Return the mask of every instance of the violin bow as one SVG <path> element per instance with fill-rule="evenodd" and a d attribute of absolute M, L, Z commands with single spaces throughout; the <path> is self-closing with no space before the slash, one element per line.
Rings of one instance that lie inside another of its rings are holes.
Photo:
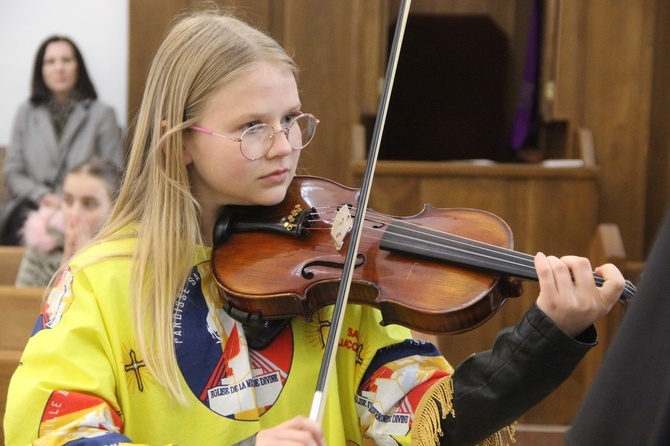
<path fill-rule="evenodd" d="M 344 263 L 343 271 L 334 308 L 333 316 L 314 396 L 310 414 L 311 420 L 321 423 L 325 409 L 325 402 L 332 372 L 332 365 L 335 360 L 337 347 L 352 281 L 356 258 L 370 193 L 385 121 L 406 24 L 410 8 L 411 0 L 402 0 L 400 7 L 386 74 L 384 86 L 375 125 L 362 185 L 360 191 L 356 212 L 352 225 L 350 240 Z"/>

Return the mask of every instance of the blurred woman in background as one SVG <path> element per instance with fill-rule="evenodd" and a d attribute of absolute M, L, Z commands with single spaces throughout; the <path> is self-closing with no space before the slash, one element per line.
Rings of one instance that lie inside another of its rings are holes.
<path fill-rule="evenodd" d="M 45 40 L 39 48 L 35 59 L 31 95 L 28 101 L 19 107 L 15 120 L 3 168 L 6 185 L 13 199 L 0 211 L 0 244 L 20 244 L 18 233 L 30 209 L 36 209 L 41 205 L 59 208 L 59 191 L 66 173 L 74 166 L 94 156 L 111 160 L 120 167 L 123 161 L 122 134 L 113 109 L 97 100 L 97 93 L 89 76 L 81 53 L 75 44 L 67 37 L 53 36 Z"/>

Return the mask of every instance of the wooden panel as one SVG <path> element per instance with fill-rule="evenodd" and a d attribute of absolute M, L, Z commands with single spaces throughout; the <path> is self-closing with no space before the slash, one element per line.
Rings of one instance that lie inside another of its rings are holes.
<path fill-rule="evenodd" d="M 19 363 L 20 357 L 39 315 L 44 289 L 40 288 L 16 288 L 12 286 L 0 286 L 0 419 L 4 418 L 8 388 L 11 377 Z M 0 436 L 0 443 L 4 443 L 4 430 Z"/>
<path fill-rule="evenodd" d="M 26 343 L 39 315 L 44 289 L 31 287 L 19 288 L 12 286 L 0 285 L 0 329 L 3 333 L 0 337 L 0 350 L 23 350 Z"/>
<path fill-rule="evenodd" d="M 561 425 L 556 425 L 534 424 L 532 425 L 520 424 L 516 426 L 514 446 L 535 446 L 539 445 L 546 446 L 564 446 L 564 438 L 569 426 Z"/>
<path fill-rule="evenodd" d="M 371 0 L 362 2 L 360 17 L 356 24 L 359 34 L 358 56 L 357 71 L 355 75 L 355 85 L 356 91 L 354 97 L 359 98 L 359 109 L 353 110 L 353 124 L 360 122 L 360 115 L 364 113 L 372 115 L 377 113 L 380 100 L 380 91 L 379 84 L 382 79 L 386 69 L 388 48 L 387 41 L 387 25 L 390 21 L 384 0 Z"/>
<path fill-rule="evenodd" d="M 556 22 L 557 30 L 555 30 L 557 43 L 551 48 L 556 52 L 552 59 L 547 55 L 544 62 L 555 74 L 555 96 L 553 96 L 553 113 L 546 116 L 547 119 L 572 121 L 575 125 L 582 120 L 580 105 L 581 99 L 584 95 L 584 82 L 586 65 L 585 44 L 585 33 L 588 26 L 588 2 L 558 0 L 559 4 L 554 6 L 553 12 L 557 13 L 559 17 L 552 17 Z"/>
<path fill-rule="evenodd" d="M 586 2 L 578 0 L 562 0 L 560 6 L 559 31 L 559 44 L 556 49 L 557 76 L 554 119 L 566 119 L 571 126 L 591 128 L 594 134 L 596 161 L 601 168 L 599 213 L 601 220 L 618 224 L 628 251 L 632 258 L 643 258 L 645 206 L 644 201 L 646 182 L 646 159 L 649 148 L 650 109 L 653 47 L 654 0 L 626 0 L 615 2 L 608 0 L 597 0 Z"/>
<path fill-rule="evenodd" d="M 159 46 L 165 33 L 175 17 L 203 3 L 196 0 L 163 0 L 159 1 L 129 0 L 129 62 L 128 123 L 132 121 L 140 105 L 147 75 L 155 53 Z M 230 10 L 247 18 L 252 24 L 271 29 L 271 7 L 268 0 L 247 0 L 243 1 L 219 0 L 213 4 L 225 10 Z"/>
<path fill-rule="evenodd" d="M 322 121 L 315 139 L 301 156 L 301 169 L 312 174 L 339 180 L 347 176 L 351 145 L 350 133 L 351 125 L 360 115 L 358 102 L 352 100 L 357 90 L 358 60 L 352 56 L 353 49 L 358 48 L 363 17 L 360 1 L 334 2 L 315 2 L 308 0 L 288 0 L 284 3 L 286 13 L 284 17 L 284 43 L 295 55 L 296 60 L 302 69 L 299 80 L 303 109 L 315 114 Z"/>
<path fill-rule="evenodd" d="M 589 2 L 592 9 L 589 13 L 594 17 L 607 16 L 608 20 L 590 20 L 589 50 L 588 55 L 591 66 L 587 72 L 584 105 L 584 126 L 594 130 L 598 147 L 597 162 L 602 167 L 601 188 L 608 193 L 603 195 L 599 203 L 599 210 L 602 220 L 619 224 L 628 251 L 636 258 L 641 258 L 644 226 L 644 202 L 640 199 L 645 193 L 645 175 L 649 133 L 652 41 L 651 37 L 653 15 L 648 12 L 654 10 L 649 1 L 630 0 L 621 2 Z M 621 64 L 622 58 L 627 63 Z"/>
<path fill-rule="evenodd" d="M 413 215 L 419 212 L 426 203 L 443 208 L 465 207 L 484 210 L 494 213 L 507 222 L 514 234 L 516 249 L 533 252 L 542 250 L 549 254 L 561 255 L 572 254 L 585 255 L 587 246 L 598 220 L 598 168 L 544 168 L 540 166 L 513 164 L 501 164 L 490 166 L 455 163 L 378 161 L 369 206 L 378 211 L 392 215 Z M 353 160 L 352 169 L 355 176 L 354 184 L 359 184 L 365 165 L 363 160 Z"/>
<path fill-rule="evenodd" d="M 0 285 L 14 285 L 19 268 L 20 265 L 23 258 L 24 250 L 23 246 L 0 246 Z"/>
<path fill-rule="evenodd" d="M 132 123 L 141 102 L 147 75 L 154 55 L 164 35 L 168 25 L 177 13 L 184 10 L 189 4 L 189 0 L 167 0 L 155 3 L 142 0 L 129 0 L 129 49 L 128 98 L 128 122 Z"/>
<path fill-rule="evenodd" d="M 11 377 L 16 369 L 20 359 L 21 351 L 13 350 L 0 350 L 0 418 L 4 419 L 7 397 L 8 388 Z M 4 429 L 0 429 L 0 443 L 5 445 L 4 436 Z"/>
<path fill-rule="evenodd" d="M 568 254 L 587 255 L 586 248 L 598 221 L 598 196 L 597 175 L 589 179 L 575 178 L 562 180 L 554 178 L 534 183 L 530 189 L 527 204 L 532 212 L 529 216 L 527 229 L 529 234 L 533 234 L 533 238 L 523 245 L 523 249 L 533 252 L 541 250 L 558 256 Z"/>

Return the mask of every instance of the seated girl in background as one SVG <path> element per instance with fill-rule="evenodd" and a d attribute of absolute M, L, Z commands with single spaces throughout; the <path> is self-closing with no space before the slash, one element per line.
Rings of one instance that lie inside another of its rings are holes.
<path fill-rule="evenodd" d="M 118 193 L 121 176 L 120 168 L 112 161 L 94 158 L 76 166 L 69 171 L 64 181 L 60 207 L 41 206 L 38 210 L 30 213 L 23 229 L 26 250 L 16 278 L 15 286 L 47 286 L 57 269 L 78 250 L 86 244 L 101 228 Z"/>

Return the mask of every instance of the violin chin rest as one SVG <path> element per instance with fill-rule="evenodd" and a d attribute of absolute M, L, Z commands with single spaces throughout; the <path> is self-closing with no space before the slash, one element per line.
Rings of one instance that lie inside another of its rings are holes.
<path fill-rule="evenodd" d="M 292 318 L 284 318 L 286 319 L 264 321 L 260 324 L 243 324 L 244 331 L 246 336 L 248 346 L 252 349 L 258 351 L 267 347 L 281 332 L 290 322 Z"/>
<path fill-rule="evenodd" d="M 275 319 L 271 320 L 263 319 L 261 313 L 249 313 L 238 309 L 232 306 L 230 302 L 224 301 L 223 308 L 226 313 L 235 320 L 241 323 L 246 336 L 248 346 L 257 351 L 266 348 L 276 337 L 291 321 L 290 317 L 282 319 Z"/>

